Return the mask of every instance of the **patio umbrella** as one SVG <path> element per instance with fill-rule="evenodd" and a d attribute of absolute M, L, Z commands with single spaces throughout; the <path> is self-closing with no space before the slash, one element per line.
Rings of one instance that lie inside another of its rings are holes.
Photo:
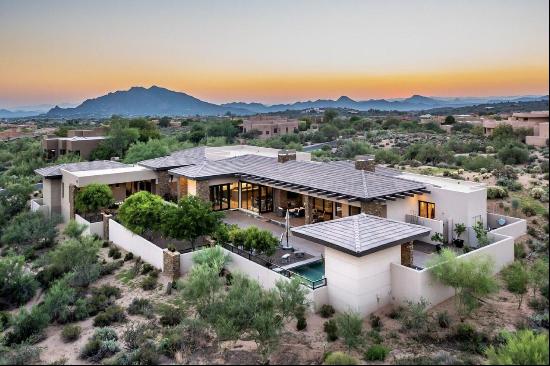
<path fill-rule="evenodd" d="M 286 211 L 285 222 L 285 228 L 286 246 L 285 245 L 284 249 L 288 249 L 292 248 L 289 246 L 290 226 L 290 217 L 289 210 Z"/>

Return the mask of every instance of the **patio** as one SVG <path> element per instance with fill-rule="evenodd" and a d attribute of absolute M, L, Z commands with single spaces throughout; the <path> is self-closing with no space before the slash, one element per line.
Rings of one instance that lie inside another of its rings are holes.
<path fill-rule="evenodd" d="M 245 228 L 251 226 L 255 226 L 261 229 L 270 231 L 279 239 L 284 232 L 284 226 L 271 222 L 270 219 L 264 216 L 257 216 L 237 210 L 225 211 L 226 215 L 223 221 L 229 224 L 234 224 L 242 228 Z M 293 236 L 289 236 L 289 245 L 298 251 L 303 251 L 306 255 L 304 259 L 308 258 L 307 254 L 309 254 L 309 258 L 315 257 L 320 259 L 324 252 L 324 248 L 323 246 L 304 239 Z M 282 222 L 284 223 L 284 218 Z"/>

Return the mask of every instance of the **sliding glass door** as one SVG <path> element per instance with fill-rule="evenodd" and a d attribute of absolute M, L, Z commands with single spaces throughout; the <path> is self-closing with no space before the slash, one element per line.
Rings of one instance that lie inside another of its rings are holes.
<path fill-rule="evenodd" d="M 230 208 L 230 193 L 231 191 L 230 184 L 221 184 L 223 185 L 210 186 L 210 202 L 211 200 L 213 210 L 217 211 L 222 210 L 226 210 Z"/>
<path fill-rule="evenodd" d="M 241 182 L 241 208 L 252 211 L 260 213 L 271 212 L 273 211 L 273 191 L 271 187 L 264 186 L 245 182 Z"/>

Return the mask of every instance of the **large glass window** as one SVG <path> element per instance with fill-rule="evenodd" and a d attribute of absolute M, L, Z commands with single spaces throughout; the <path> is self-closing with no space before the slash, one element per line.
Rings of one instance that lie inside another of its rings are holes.
<path fill-rule="evenodd" d="M 349 209 L 349 216 L 351 216 L 356 215 L 361 213 L 361 209 L 360 207 L 352 206 L 350 204 Z"/>
<path fill-rule="evenodd" d="M 241 208 L 252 211 L 260 213 L 269 212 L 273 212 L 273 191 L 271 187 L 263 186 L 245 182 L 241 182 Z"/>
<path fill-rule="evenodd" d="M 313 215 L 314 221 L 328 221 L 333 219 L 333 206 L 334 202 L 326 200 L 319 198 L 314 198 L 313 206 L 314 208 Z"/>
<path fill-rule="evenodd" d="M 422 217 L 431 219 L 435 219 L 435 204 L 431 202 L 423 201 L 419 201 L 419 216 Z"/>
<path fill-rule="evenodd" d="M 230 184 L 224 184 L 222 185 L 210 186 L 210 202 L 211 200 L 213 210 L 217 211 L 222 210 L 226 210 L 230 208 Z"/>

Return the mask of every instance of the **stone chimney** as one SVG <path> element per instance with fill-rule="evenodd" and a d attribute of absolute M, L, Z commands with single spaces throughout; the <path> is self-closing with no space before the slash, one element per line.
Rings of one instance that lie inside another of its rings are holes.
<path fill-rule="evenodd" d="M 296 160 L 296 150 L 280 150 L 278 153 L 278 162 L 280 163 L 284 163 L 288 161 L 295 160 Z"/>
<path fill-rule="evenodd" d="M 373 172 L 375 171 L 375 159 L 374 155 L 360 155 L 355 157 L 355 168 L 359 170 L 363 170 Z"/>

